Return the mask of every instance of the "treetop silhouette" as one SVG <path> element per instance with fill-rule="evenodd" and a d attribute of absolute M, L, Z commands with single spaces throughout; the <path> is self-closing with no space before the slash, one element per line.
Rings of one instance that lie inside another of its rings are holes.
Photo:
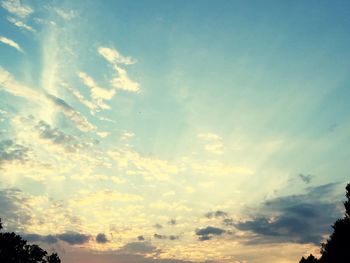
<path fill-rule="evenodd" d="M 345 210 L 345 214 L 343 218 L 339 219 L 334 223 L 332 227 L 334 231 L 326 242 L 322 244 L 321 253 L 321 257 L 318 259 L 311 255 L 307 258 L 302 257 L 299 263 L 350 263 L 350 182 L 346 187 L 346 195 L 347 199 L 344 203 Z"/>
<path fill-rule="evenodd" d="M 50 255 L 44 250 L 37 245 L 31 245 L 26 243 L 28 242 L 21 237 L 13 232 L 6 232 L 4 233 L 0 233 L 0 262 L 5 263 L 60 263 L 61 261 L 56 253 L 53 253 Z M 0 218 L 0 230 L 3 228 L 1 222 Z"/>

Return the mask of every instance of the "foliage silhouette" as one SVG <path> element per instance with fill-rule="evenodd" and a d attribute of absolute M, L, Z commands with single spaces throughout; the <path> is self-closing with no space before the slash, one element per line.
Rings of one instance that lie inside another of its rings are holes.
<path fill-rule="evenodd" d="M 312 254 L 306 260 L 303 256 L 299 263 L 350 263 L 350 182 L 346 187 L 346 195 L 347 199 L 344 203 L 345 209 L 345 214 L 343 218 L 336 221 L 332 227 L 334 231 L 326 242 L 322 244 L 321 253 L 320 259 L 316 259 Z"/>
<path fill-rule="evenodd" d="M 50 255 L 44 250 L 37 245 L 31 245 L 26 243 L 28 242 L 20 236 L 12 232 L 6 232 L 4 233 L 0 233 L 0 262 L 3 263 L 60 263 L 61 261 L 56 253 Z M 0 220 L 0 230 L 2 229 L 1 218 Z"/>

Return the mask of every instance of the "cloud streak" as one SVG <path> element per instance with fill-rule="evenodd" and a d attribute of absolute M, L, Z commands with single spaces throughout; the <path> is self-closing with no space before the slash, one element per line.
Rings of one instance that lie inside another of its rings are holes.
<path fill-rule="evenodd" d="M 23 53 L 23 51 L 19 44 L 16 42 L 8 38 L 1 36 L 0 37 L 0 42 L 1 42 L 17 50 L 22 53 Z"/>

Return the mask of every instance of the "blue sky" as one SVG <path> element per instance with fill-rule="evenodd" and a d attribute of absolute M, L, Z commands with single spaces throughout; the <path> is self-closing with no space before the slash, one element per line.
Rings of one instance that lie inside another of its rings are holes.
<path fill-rule="evenodd" d="M 59 253 L 64 262 L 250 262 L 297 262 L 303 254 L 318 252 L 319 245 L 331 231 L 330 226 L 342 213 L 343 190 L 350 176 L 348 168 L 350 120 L 349 98 L 350 38 L 348 33 L 350 4 L 346 1 L 66 1 L 30 1 L 2 0 L 0 13 L 0 215 L 6 228 Z"/>

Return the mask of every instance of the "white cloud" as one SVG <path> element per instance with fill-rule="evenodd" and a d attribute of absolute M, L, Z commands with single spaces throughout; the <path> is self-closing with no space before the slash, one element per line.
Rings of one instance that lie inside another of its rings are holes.
<path fill-rule="evenodd" d="M 121 54 L 116 50 L 111 48 L 103 47 L 99 47 L 98 49 L 98 53 L 102 56 L 108 61 L 113 64 L 123 64 L 128 65 L 135 64 L 136 62 L 136 60 L 130 57 L 126 57 Z"/>
<path fill-rule="evenodd" d="M 115 65 L 115 69 L 117 74 L 118 75 L 111 80 L 111 85 L 115 88 L 127 91 L 134 92 L 138 92 L 140 89 L 140 84 L 130 79 L 126 71 L 127 70 L 122 69 L 122 68 Z"/>
<path fill-rule="evenodd" d="M 32 32 L 35 32 L 35 30 L 30 26 L 21 21 L 16 19 L 12 17 L 8 17 L 7 20 L 14 25 L 20 28 L 22 28 Z"/>
<path fill-rule="evenodd" d="M 99 87 L 93 78 L 84 72 L 79 72 L 78 75 L 84 84 L 85 86 L 89 87 L 91 92 L 91 96 L 94 101 L 98 106 L 99 108 L 104 109 L 110 109 L 110 106 L 104 103 L 104 100 L 109 100 L 113 98 L 115 94 L 115 90 L 109 90 Z"/>
<path fill-rule="evenodd" d="M 72 20 L 75 16 L 76 18 L 77 13 L 75 11 L 71 10 L 65 10 L 58 8 L 53 8 L 53 9 L 57 14 L 59 16 L 63 19 L 67 21 Z"/>
<path fill-rule="evenodd" d="M 78 129 L 85 132 L 92 131 L 96 130 L 96 127 L 87 120 L 86 118 L 60 98 L 57 97 L 50 94 L 41 93 L 22 84 L 15 80 L 13 76 L 7 71 L 0 67 L 0 88 L 11 94 L 15 96 L 24 98 L 45 108 L 46 111 L 53 109 L 59 110 L 63 114 L 73 122 L 75 123 Z"/>
<path fill-rule="evenodd" d="M 21 4 L 21 1 L 19 0 L 4 0 L 6 1 L 2 1 L 1 6 L 9 12 L 17 16 L 22 18 L 26 18 L 28 16 L 32 13 L 33 13 L 33 9 L 30 6 Z"/>
<path fill-rule="evenodd" d="M 222 138 L 216 134 L 212 133 L 201 133 L 196 136 L 204 142 L 204 149 L 208 152 L 219 155 L 223 153 L 223 150 L 224 146 L 222 140 Z"/>
<path fill-rule="evenodd" d="M 19 45 L 19 44 L 12 40 L 8 38 L 1 36 L 0 37 L 0 42 L 1 42 L 14 48 L 23 53 L 23 51 Z"/>
<path fill-rule="evenodd" d="M 143 156 L 137 152 L 128 150 L 116 150 L 109 152 L 110 157 L 115 160 L 120 168 L 126 169 L 127 174 L 135 174 L 144 175 L 146 180 L 150 180 L 154 179 L 162 181 L 169 180 L 170 175 L 178 174 L 179 169 L 176 165 L 165 160 Z"/>

